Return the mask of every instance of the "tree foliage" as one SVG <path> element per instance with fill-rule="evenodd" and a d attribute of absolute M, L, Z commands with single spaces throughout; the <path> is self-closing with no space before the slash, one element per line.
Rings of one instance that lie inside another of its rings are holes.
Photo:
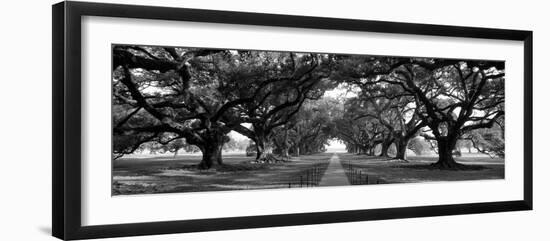
<path fill-rule="evenodd" d="M 363 89 L 376 97 L 392 100 L 404 98 L 413 102 L 407 105 L 415 109 L 413 117 L 418 117 L 419 124 L 411 125 L 417 127 L 427 126 L 430 134 L 425 133 L 425 137 L 437 141 L 439 161 L 434 165 L 441 168 L 460 168 L 459 164 L 455 162 L 452 153 L 458 140 L 465 134 L 478 129 L 491 128 L 495 122 L 504 116 L 504 62 L 456 60 L 448 59 L 369 57 L 362 57 L 349 58 L 347 66 L 338 73 L 338 77 Z M 384 90 L 382 94 L 377 93 L 380 89 Z M 352 60 L 354 64 L 348 64 Z"/>
<path fill-rule="evenodd" d="M 113 89 L 113 153 L 116 158 L 147 147 L 174 152 L 194 146 L 204 154 L 198 167 L 209 168 L 222 163 L 222 149 L 245 149 L 245 141 L 237 142 L 228 137 L 232 130 L 247 137 L 253 142 L 258 162 L 279 161 L 274 155 L 288 159 L 290 155 L 324 152 L 329 139 L 336 138 L 344 142 L 350 152 L 373 155 L 378 145 L 382 156 L 387 156 L 391 146 L 395 146 L 397 159 L 406 160 L 406 151 L 408 147 L 419 154 L 425 152 L 428 143 L 432 143 L 439 157 L 436 167 L 455 169 L 461 166 L 453 160 L 453 151 L 468 143 L 480 152 L 495 156 L 504 156 L 504 62 L 425 58 L 395 57 L 283 52 L 137 46 L 133 45 L 115 45 L 113 49 L 112 83 Z M 346 86 L 354 96 L 340 99 L 325 96 L 325 92 L 337 86 Z"/>

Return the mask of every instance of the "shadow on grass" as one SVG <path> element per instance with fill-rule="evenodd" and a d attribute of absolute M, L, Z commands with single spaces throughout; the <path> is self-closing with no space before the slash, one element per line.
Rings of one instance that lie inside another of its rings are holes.
<path fill-rule="evenodd" d="M 210 169 L 201 169 L 198 164 L 179 165 L 167 167 L 164 169 L 169 170 L 182 170 L 197 171 L 206 173 L 227 172 L 251 171 L 268 169 L 273 166 L 277 166 L 277 164 L 252 163 L 251 163 L 244 162 L 242 163 L 224 164 L 215 166 Z"/>
<path fill-rule="evenodd" d="M 324 154 L 301 156 L 288 162 L 268 163 L 253 163 L 254 159 L 241 155 L 225 156 L 223 165 L 216 165 L 209 169 L 200 169 L 198 163 L 200 163 L 200 157 L 194 156 L 180 156 L 175 159 L 135 159 L 130 158 L 118 160 L 114 163 L 112 193 L 118 195 L 187 192 L 214 191 L 245 190 L 316 186 L 322 174 L 325 170 L 331 155 Z"/>
<path fill-rule="evenodd" d="M 454 171 L 478 171 L 487 169 L 491 169 L 490 168 L 482 165 L 468 165 L 462 164 L 454 168 L 446 169 L 442 169 L 441 167 L 435 166 L 431 164 L 412 164 L 408 165 L 402 165 L 390 166 L 393 168 L 407 168 L 411 169 L 428 170 L 438 170 L 445 171 L 449 170 Z"/>
<path fill-rule="evenodd" d="M 216 167 L 216 170 L 220 172 L 230 172 L 243 171 L 247 171 L 262 170 L 269 169 L 274 166 L 277 166 L 277 164 L 257 163 L 239 163 L 237 164 L 224 164 L 220 166 Z"/>

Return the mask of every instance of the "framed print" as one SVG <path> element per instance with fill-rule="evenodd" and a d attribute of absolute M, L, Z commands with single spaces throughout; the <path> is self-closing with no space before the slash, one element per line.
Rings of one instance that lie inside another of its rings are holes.
<path fill-rule="evenodd" d="M 527 31 L 344 19 L 145 6 L 76 2 L 67 1 L 53 5 L 53 235 L 61 239 L 80 239 L 329 223 L 524 210 L 532 210 L 532 31 Z"/>

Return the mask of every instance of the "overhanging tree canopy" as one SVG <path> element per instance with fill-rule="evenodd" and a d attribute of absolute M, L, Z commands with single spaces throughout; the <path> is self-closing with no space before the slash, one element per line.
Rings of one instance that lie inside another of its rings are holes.
<path fill-rule="evenodd" d="M 222 162 L 221 151 L 230 131 L 238 132 L 254 141 L 257 149 L 257 160 L 271 160 L 274 146 L 284 155 L 288 155 L 289 147 L 312 151 L 321 150 L 329 137 L 337 137 L 349 144 L 353 151 L 372 152 L 377 144 L 382 144 L 382 155 L 386 155 L 389 144 L 396 143 L 398 158 L 405 159 L 404 154 L 410 140 L 423 128 L 422 136 L 437 141 L 439 161 L 434 165 L 441 168 L 460 168 L 451 155 L 459 139 L 476 140 L 476 144 L 484 143 L 482 148 L 494 152 L 501 150 L 498 139 L 476 130 L 490 128 L 504 118 L 504 62 L 442 59 L 344 55 L 258 51 L 251 51 L 118 45 L 113 48 L 113 115 L 114 153 L 115 157 L 134 152 L 142 143 L 155 142 L 165 146 L 185 139 L 185 143 L 197 146 L 203 154 L 200 168 L 209 168 Z M 342 116 L 335 118 L 328 113 L 331 107 L 317 105 L 316 101 L 322 101 L 325 91 L 343 83 L 356 90 L 356 96 L 347 100 Z M 309 106 L 324 110 L 308 117 Z M 300 147 L 305 140 L 308 147 Z"/>

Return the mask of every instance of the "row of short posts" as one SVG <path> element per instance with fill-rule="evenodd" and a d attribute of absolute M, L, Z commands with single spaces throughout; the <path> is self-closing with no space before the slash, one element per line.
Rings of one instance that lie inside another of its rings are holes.
<path fill-rule="evenodd" d="M 354 168 L 353 169 L 353 165 L 351 165 L 351 161 L 347 161 L 347 167 L 345 168 L 348 173 L 349 180 L 351 185 L 363 185 L 374 184 L 373 180 L 376 179 L 375 183 L 380 185 L 380 180 L 377 178 L 373 177 L 369 177 L 368 173 L 361 171 L 363 170 L 358 170 Z"/>
<path fill-rule="evenodd" d="M 288 188 L 297 187 L 311 187 L 318 186 L 318 184 L 322 176 L 323 172 L 322 167 L 321 169 L 318 165 L 314 167 L 309 169 L 308 169 L 304 172 L 300 173 L 299 179 L 294 182 L 288 182 Z"/>

